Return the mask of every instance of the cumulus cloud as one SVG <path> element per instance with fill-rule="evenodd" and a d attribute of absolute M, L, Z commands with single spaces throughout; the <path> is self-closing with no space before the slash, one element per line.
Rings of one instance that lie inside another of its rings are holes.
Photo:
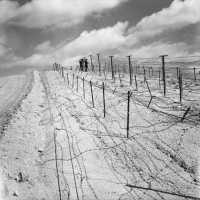
<path fill-rule="evenodd" d="M 89 32 L 87 31 L 83 31 L 78 38 L 67 44 L 60 46 L 60 45 L 53 47 L 50 42 L 51 41 L 46 41 L 40 44 L 35 47 L 35 54 L 34 54 L 28 58 L 24 59 L 19 59 L 16 64 L 18 65 L 39 66 L 44 65 L 42 66 L 46 66 L 56 61 L 61 63 L 65 65 L 71 65 L 75 64 L 80 57 L 89 55 L 89 53 L 95 53 L 99 52 L 112 51 L 118 48 L 125 42 L 126 38 L 124 35 L 128 26 L 128 22 L 119 22 L 113 26 L 104 28 L 97 30 L 93 30 Z"/>
<path fill-rule="evenodd" d="M 136 26 L 132 27 L 129 29 L 130 39 L 131 43 L 135 43 L 139 41 L 140 40 L 150 37 L 154 37 L 159 34 L 163 33 L 165 31 L 176 30 L 182 28 L 191 24 L 194 24 L 200 22 L 200 11 L 199 13 L 200 5 L 200 1 L 198 0 L 184 0 L 186 1 L 178 0 L 174 0 L 169 7 L 162 10 L 149 16 L 144 17 L 140 22 L 138 22 Z"/>
<path fill-rule="evenodd" d="M 67 0 L 33 0 L 27 3 L 20 7 L 16 2 L 12 2 L 8 0 L 3 0 L 2 4 L 2 8 L 6 16 L 0 14 L 4 20 L 12 19 L 10 23 L 26 27 L 33 28 L 57 27 L 65 27 L 73 25 L 78 23 L 82 21 L 85 17 L 94 13 L 100 13 L 108 9 L 111 9 L 128 0 Z"/>
<path fill-rule="evenodd" d="M 124 35 L 128 26 L 128 22 L 119 22 L 113 26 L 104 28 L 97 30 L 93 30 L 89 32 L 87 31 L 82 32 L 79 37 L 74 40 L 63 47 L 61 51 L 59 51 L 59 53 L 63 52 L 63 55 L 68 55 L 66 56 L 71 57 L 79 55 L 86 55 L 93 52 L 102 52 L 115 49 L 121 46 L 125 42 L 126 38 Z"/>
<path fill-rule="evenodd" d="M 71 64 L 80 57 L 99 52 L 105 53 L 106 52 L 117 53 L 121 55 L 133 54 L 134 56 L 145 57 L 157 56 L 161 54 L 177 55 L 188 55 L 190 48 L 185 42 L 178 42 L 173 44 L 169 41 L 163 41 L 161 36 L 157 42 L 157 35 L 162 35 L 163 33 L 177 30 L 192 24 L 200 23 L 200 15 L 199 11 L 200 7 L 200 0 L 187 0 L 183 1 L 179 0 L 174 0 L 169 7 L 151 15 L 145 17 L 134 26 L 128 28 L 128 22 L 119 22 L 113 26 L 112 26 L 90 31 L 84 31 L 74 40 L 64 45 L 52 46 L 50 41 L 46 41 L 40 44 L 36 47 L 33 55 L 26 59 L 19 60 L 18 63 L 30 65 L 47 65 L 51 62 L 58 61 L 64 64 Z M 110 9 L 127 0 L 47 0 L 34 0 L 17 9 L 16 17 L 10 16 L 12 23 L 32 28 L 42 28 L 48 26 L 69 26 L 78 23 L 87 16 L 96 12 L 98 13 L 102 12 L 106 9 Z M 148 39 L 151 38 L 147 45 L 142 42 Z"/>

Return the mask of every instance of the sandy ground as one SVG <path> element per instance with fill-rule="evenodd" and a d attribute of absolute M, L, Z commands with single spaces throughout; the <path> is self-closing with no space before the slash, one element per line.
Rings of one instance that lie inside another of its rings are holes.
<path fill-rule="evenodd" d="M 18 106 L 12 114 L 6 127 L 3 131 L 0 148 L 0 169 L 1 174 L 0 189 L 0 199 L 39 200 L 47 200 L 66 199 L 73 200 L 78 199 L 92 200 L 97 199 L 104 200 L 131 199 L 183 199 L 178 197 L 128 188 L 125 184 L 131 184 L 146 187 L 150 187 L 193 196 L 199 196 L 199 159 L 200 145 L 199 125 L 187 122 L 181 123 L 175 119 L 149 109 L 138 102 L 138 96 L 134 95 L 131 101 L 130 130 L 130 138 L 126 139 L 126 119 L 127 99 L 120 95 L 120 88 L 118 94 L 106 90 L 106 118 L 103 117 L 102 94 L 101 88 L 94 90 L 95 109 L 92 105 L 90 87 L 85 82 L 85 98 L 83 98 L 83 89 L 81 80 L 79 80 L 79 87 L 77 91 L 75 81 L 73 89 L 70 75 L 70 87 L 67 82 L 65 73 L 65 80 L 56 72 L 41 72 L 35 71 L 32 76 L 18 76 L 10 78 L 1 78 L 0 83 L 3 87 L 0 89 L 2 109 L 8 103 L 8 99 Z M 86 78 L 101 82 L 100 77 L 87 74 Z M 117 85 L 108 81 L 106 84 L 114 89 Z M 16 82 L 20 82 L 16 88 L 11 88 Z M 21 93 L 24 98 L 13 95 Z M 32 87 L 24 87 L 32 82 Z M 12 94 L 6 94 L 9 89 Z M 10 81 L 8 86 L 3 85 Z M 5 113 L 8 109 L 0 112 Z"/>

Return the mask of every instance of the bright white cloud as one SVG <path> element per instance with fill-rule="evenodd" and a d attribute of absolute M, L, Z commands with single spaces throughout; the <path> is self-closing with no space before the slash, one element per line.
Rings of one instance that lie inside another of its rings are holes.
<path fill-rule="evenodd" d="M 79 55 L 88 55 L 89 53 L 96 52 L 103 52 L 103 51 L 115 49 L 121 46 L 125 42 L 126 38 L 124 35 L 128 26 L 128 22 L 119 22 L 112 27 L 108 27 L 97 30 L 95 30 L 88 32 L 86 31 L 82 32 L 80 36 L 74 40 L 63 47 L 61 51 L 57 51 L 60 53 L 62 52 L 64 56 L 71 57 Z"/>
<path fill-rule="evenodd" d="M 184 0 L 186 1 L 178 0 L 174 0 L 170 6 L 169 7 L 162 10 L 149 16 L 145 17 L 135 26 L 129 29 L 130 36 L 130 40 L 133 43 L 137 42 L 140 39 L 144 39 L 149 37 L 153 37 L 164 32 L 165 31 L 176 30 L 191 24 L 194 24 L 200 22 L 200 1 L 198 0 Z"/>

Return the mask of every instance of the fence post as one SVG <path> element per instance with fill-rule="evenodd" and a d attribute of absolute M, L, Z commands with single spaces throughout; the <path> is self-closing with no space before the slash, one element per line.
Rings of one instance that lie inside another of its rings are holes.
<path fill-rule="evenodd" d="M 134 78 L 135 76 L 135 81 L 136 91 L 138 91 L 138 90 L 137 77 L 135 74 Z"/>
<path fill-rule="evenodd" d="M 98 61 L 99 69 L 99 73 L 101 76 L 101 68 L 100 55 L 101 54 L 97 53 Z"/>
<path fill-rule="evenodd" d="M 148 89 L 150 96 L 150 100 L 147 107 L 148 109 L 153 99 L 153 95 L 152 95 L 147 79 L 146 81 L 147 89 Z"/>
<path fill-rule="evenodd" d="M 69 76 L 67 72 L 67 81 L 69 87 Z"/>
<path fill-rule="evenodd" d="M 179 67 L 176 67 L 177 80 L 179 80 Z"/>
<path fill-rule="evenodd" d="M 149 75 L 149 79 L 151 76 L 151 69 L 152 68 L 148 67 Z"/>
<path fill-rule="evenodd" d="M 131 60 L 131 56 L 128 56 L 129 70 L 130 81 L 130 85 L 132 85 L 132 69 Z"/>
<path fill-rule="evenodd" d="M 110 61 L 112 74 L 112 78 L 114 81 L 115 78 L 113 64 L 113 56 L 108 56 L 110 57 Z"/>
<path fill-rule="evenodd" d="M 194 79 L 196 82 L 196 68 L 195 67 L 193 68 L 194 72 Z"/>
<path fill-rule="evenodd" d="M 92 81 L 90 79 L 90 83 L 91 93 L 92 101 L 93 109 L 95 107 L 94 104 L 93 89 L 92 86 Z"/>
<path fill-rule="evenodd" d="M 143 68 L 144 72 L 143 73 L 144 79 L 144 83 L 146 80 L 146 71 L 144 66 Z"/>
<path fill-rule="evenodd" d="M 130 113 L 130 91 L 128 91 L 128 96 L 127 109 L 127 138 L 129 138 L 129 127 Z"/>
<path fill-rule="evenodd" d="M 83 76 L 82 80 L 83 84 L 83 96 L 85 100 L 85 80 Z"/>
<path fill-rule="evenodd" d="M 180 103 L 182 103 L 183 87 L 182 86 L 182 74 L 179 68 L 179 91 Z"/>
<path fill-rule="evenodd" d="M 106 112 L 105 99 L 105 85 L 103 81 L 102 85 L 103 91 L 103 106 L 104 110 L 103 108 L 104 117 L 105 119 Z"/>
<path fill-rule="evenodd" d="M 161 55 L 160 58 L 161 56 L 162 64 L 162 75 L 164 76 L 162 76 L 164 87 L 164 96 L 166 96 L 166 79 L 165 66 L 165 57 L 168 55 Z"/>

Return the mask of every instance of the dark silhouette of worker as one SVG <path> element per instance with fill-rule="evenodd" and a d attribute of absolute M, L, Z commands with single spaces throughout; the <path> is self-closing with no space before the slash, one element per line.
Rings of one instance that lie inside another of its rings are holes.
<path fill-rule="evenodd" d="M 83 71 L 84 66 L 84 62 L 83 59 L 80 59 L 79 62 L 80 67 L 80 71 Z"/>

